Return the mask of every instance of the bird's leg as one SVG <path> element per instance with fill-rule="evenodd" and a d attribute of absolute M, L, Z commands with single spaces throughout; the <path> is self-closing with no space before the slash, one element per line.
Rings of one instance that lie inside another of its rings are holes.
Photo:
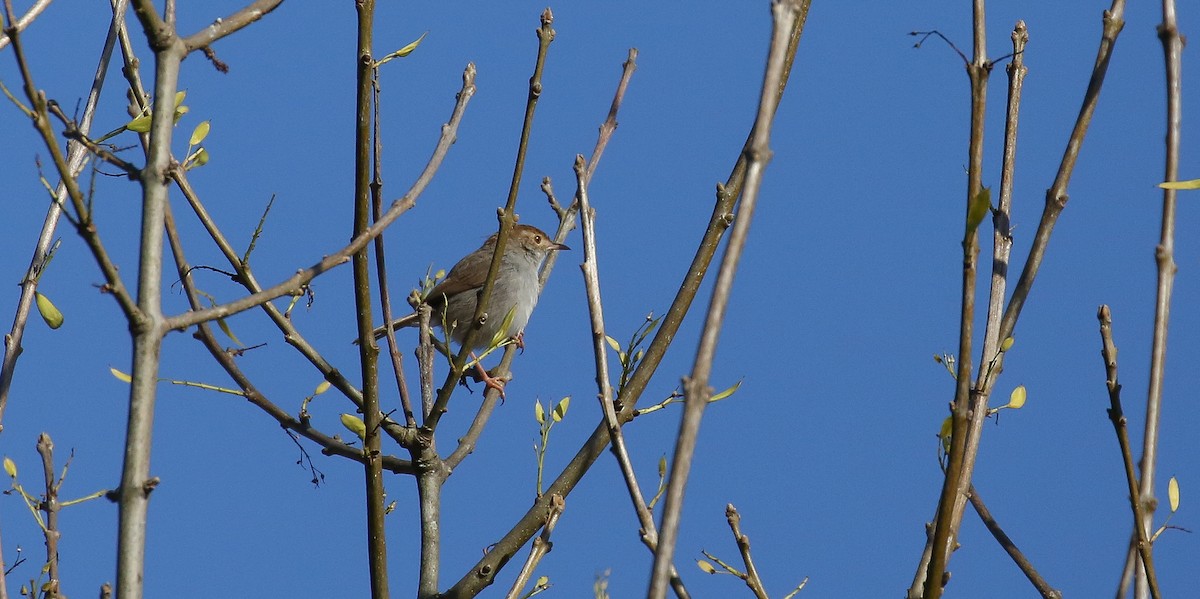
<path fill-rule="evenodd" d="M 472 352 L 471 357 L 475 364 L 475 372 L 471 373 L 471 378 L 484 383 L 486 388 L 491 388 L 496 389 L 499 393 L 503 402 L 505 398 L 505 386 L 506 380 L 502 378 L 493 376 L 484 369 L 479 358 Z M 466 379 L 460 379 L 461 384 L 466 388 Z"/>
<path fill-rule="evenodd" d="M 513 338 L 514 342 L 519 349 L 522 355 L 525 349 L 525 345 L 523 335 L 523 330 L 517 333 Z"/>

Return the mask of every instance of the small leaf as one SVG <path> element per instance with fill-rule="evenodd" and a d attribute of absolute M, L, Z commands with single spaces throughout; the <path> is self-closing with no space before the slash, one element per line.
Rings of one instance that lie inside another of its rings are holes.
<path fill-rule="evenodd" d="M 1010 395 L 1010 400 L 1007 407 L 1014 409 L 1020 409 L 1026 403 L 1027 392 L 1024 385 L 1020 385 L 1014 389 Z"/>
<path fill-rule="evenodd" d="M 1168 484 L 1166 484 L 1166 497 L 1170 498 L 1171 508 L 1171 513 L 1174 514 L 1176 510 L 1180 509 L 1180 481 L 1176 480 L 1175 477 L 1172 477 Z M 4 466 L 6 472 L 8 468 L 8 460 L 6 456 Z M 10 474 L 15 478 L 17 474 Z"/>
<path fill-rule="evenodd" d="M 548 576 L 543 575 L 538 578 L 535 583 L 535 587 L 542 587 L 548 584 L 549 579 Z"/>
<path fill-rule="evenodd" d="M 559 422 L 564 418 L 569 407 L 570 399 L 570 395 L 562 399 L 555 407 L 552 414 L 554 421 Z"/>
<path fill-rule="evenodd" d="M 190 108 L 186 105 L 182 105 L 176 107 L 174 114 L 173 123 L 177 123 L 183 116 L 189 112 Z"/>
<path fill-rule="evenodd" d="M 990 188 L 985 187 L 970 200 L 967 218 L 967 232 L 971 233 L 976 230 L 991 207 L 990 196 Z"/>
<path fill-rule="evenodd" d="M 710 403 L 722 400 L 731 396 L 739 389 L 743 381 L 740 379 L 737 383 L 713 396 L 709 400 Z"/>
<path fill-rule="evenodd" d="M 132 131 L 140 133 L 146 133 L 150 130 L 152 115 L 150 114 L 146 114 L 135 118 L 125 125 L 125 128 Z"/>
<path fill-rule="evenodd" d="M 384 516 L 388 515 L 394 511 L 397 505 L 397 500 L 392 500 L 385 508 Z"/>
<path fill-rule="evenodd" d="M 48 297 L 39 292 L 35 292 L 36 301 L 39 312 L 46 323 L 52 329 L 56 329 L 62 326 L 64 319 L 62 314 Z"/>
<path fill-rule="evenodd" d="M 667 468 L 667 461 L 664 453 L 664 455 L 660 457 L 658 464 L 658 474 L 660 479 L 664 478 L 666 474 Z"/>
<path fill-rule="evenodd" d="M 543 407 L 540 401 L 535 401 L 535 418 L 540 425 L 545 423 L 545 412 Z"/>
<path fill-rule="evenodd" d="M 398 57 L 404 57 L 412 53 L 420 44 L 427 35 L 429 31 L 426 31 L 416 40 L 408 44 L 394 53 Z"/>
<path fill-rule="evenodd" d="M 618 341 L 614 338 L 610 336 L 606 335 L 605 339 L 608 345 L 615 351 L 620 352 L 621 348 Z"/>
<path fill-rule="evenodd" d="M 1164 189 L 1187 190 L 1194 189 L 1200 189 L 1200 179 L 1192 179 L 1194 180 L 1162 182 L 1157 185 L 1157 186 Z"/>
<path fill-rule="evenodd" d="M 236 344 L 240 346 L 243 345 L 233 332 L 229 326 L 224 318 L 218 318 L 217 323 L 221 331 L 225 334 Z"/>
<path fill-rule="evenodd" d="M 516 307 L 514 304 L 506 314 L 500 326 L 489 343 L 489 347 L 498 347 L 504 340 L 510 336 L 508 332 L 515 317 L 515 311 Z"/>
<path fill-rule="evenodd" d="M 175 96 L 175 100 L 174 105 L 177 110 L 182 104 L 187 94 L 186 90 L 178 90 Z"/>
<path fill-rule="evenodd" d="M 10 477 L 15 479 L 17 476 L 17 468 L 14 461 L 8 457 L 4 457 L 3 464 L 4 470 Z"/>
<path fill-rule="evenodd" d="M 1006 352 L 1012 347 L 1015 341 L 1013 337 L 1009 336 L 1002 342 L 1001 347 L 1001 351 Z"/>
<path fill-rule="evenodd" d="M 697 560 L 697 564 L 699 568 L 704 572 L 708 574 L 716 574 L 717 570 L 710 563 L 705 560 Z"/>
<path fill-rule="evenodd" d="M 331 387 L 331 383 L 327 380 L 322 382 L 314 389 L 314 395 L 319 395 L 325 392 Z"/>
<path fill-rule="evenodd" d="M 344 412 L 340 417 L 341 422 L 345 428 L 365 441 L 366 428 L 364 422 L 356 416 Z"/>
<path fill-rule="evenodd" d="M 210 130 L 210 120 L 201 121 L 194 129 L 189 140 L 189 145 L 199 145 L 206 137 Z"/>
<path fill-rule="evenodd" d="M 110 367 L 110 371 L 114 377 L 126 383 L 131 383 L 132 380 L 130 375 L 123 372 L 113 367 Z"/>
<path fill-rule="evenodd" d="M 205 148 L 201 148 L 201 149 L 197 151 L 194 158 L 192 162 L 192 166 L 198 167 L 206 165 L 209 162 L 210 156 Z"/>

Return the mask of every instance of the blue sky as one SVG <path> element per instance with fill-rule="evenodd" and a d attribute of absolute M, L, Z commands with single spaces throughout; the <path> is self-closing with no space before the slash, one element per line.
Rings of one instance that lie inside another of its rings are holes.
<path fill-rule="evenodd" d="M 743 380 L 739 394 L 708 409 L 685 508 L 677 561 L 694 595 L 712 597 L 747 593 L 735 578 L 709 578 L 689 563 L 703 548 L 734 562 L 738 556 L 722 515 L 726 502 L 737 505 L 769 592 L 780 597 L 807 575 L 804 597 L 899 596 L 910 583 L 940 486 L 935 435 L 953 393 L 953 381 L 931 356 L 956 349 L 969 90 L 960 60 L 940 41 L 913 50 L 911 30 L 937 29 L 970 53 L 969 4 L 917 1 L 900 3 L 815 3 L 772 138 L 773 151 L 711 381 L 719 389 Z M 1112 305 L 1130 428 L 1140 441 L 1153 307 L 1165 101 L 1157 7 L 1133 2 L 1055 235 L 997 387 L 998 404 L 1019 383 L 1029 388 L 1029 404 L 986 427 L 975 482 L 995 516 L 1051 583 L 1073 597 L 1107 596 L 1115 586 L 1131 522 L 1117 444 L 1109 422 L 1095 311 L 1101 302 Z M 616 133 L 589 191 L 595 207 L 606 320 L 611 335 L 624 340 L 649 312 L 665 312 L 753 118 L 771 21 L 765 3 L 609 3 L 555 5 L 557 38 L 550 52 L 518 209 L 524 223 L 553 225 L 537 183 L 550 175 L 561 198 L 572 193 L 572 157 L 590 152 L 629 47 L 641 52 Z M 159 396 L 152 472 L 163 479 L 151 501 L 147 593 L 156 596 L 362 596 L 367 593 L 361 468 L 344 460 L 315 456 L 326 482 L 314 490 L 294 444 L 263 413 L 231 396 L 163 384 Z M 350 233 L 355 15 L 350 5 L 293 2 L 215 47 L 231 73 L 220 75 L 198 54 L 185 61 L 181 78 L 191 111 L 180 125 L 181 138 L 200 120 L 211 119 L 210 163 L 190 178 L 227 234 L 244 246 L 270 196 L 276 204 L 252 260 L 261 281 L 276 281 L 342 246 Z M 470 60 L 478 66 L 478 89 L 446 163 L 415 209 L 388 231 L 393 289 L 401 296 L 432 263 L 445 269 L 492 233 L 510 178 L 543 4 L 522 2 L 413 5 L 383 1 L 376 22 L 379 55 L 430 33 L 416 53 L 383 69 L 385 196 L 399 197 L 426 161 Z M 443 589 L 464 573 L 531 503 L 535 482 L 533 401 L 574 397 L 567 419 L 554 429 L 546 467 L 556 474 L 599 420 L 576 231 L 529 326 L 505 407 L 445 488 Z M 0 443 L 33 487 L 38 432 L 49 431 L 61 456 L 76 452 L 63 494 L 74 496 L 117 485 L 128 388 L 107 372 L 129 364 L 128 330 L 111 299 L 95 291 L 101 275 L 77 235 L 63 227 L 63 245 L 40 287 L 67 315 L 63 329 L 30 324 Z M 1014 206 L 1014 272 L 1023 261 L 1094 61 L 1104 2 L 990 2 L 988 48 L 994 58 L 1010 52 L 1009 31 L 1019 17 L 1030 29 Z M 614 598 L 643 594 L 650 564 L 615 464 L 606 454 L 570 498 L 541 571 L 556 585 L 547 596 L 588 597 L 595 574 L 609 569 Z M 1200 213 L 1183 194 L 1158 478 L 1179 477 L 1185 500 L 1173 523 L 1195 529 L 1193 494 L 1200 477 L 1196 406 L 1200 246 L 1188 234 Z M 11 315 L 45 205 L 33 159 L 47 156 L 17 109 L 0 107 L 5 218 L 0 219 L 0 279 L 14 284 L 0 308 Z M 107 23 L 105 3 L 58 2 L 24 35 L 39 85 L 69 110 L 85 94 Z M 116 507 L 100 500 L 69 509 L 62 517 L 64 592 L 85 597 L 114 575 Z M 239 361 L 271 399 L 293 411 L 321 380 L 257 311 L 229 320 L 243 343 L 268 343 Z M 970 511 L 951 568 L 950 597 L 1033 596 L 1033 590 Z M 304 334 L 348 375 L 356 369 L 348 267 L 316 280 L 316 304 L 293 315 Z M 132 281 L 139 193 L 125 180 L 101 177 L 95 198 L 101 234 Z M 397 476 L 386 484 L 399 509 L 388 517 L 392 593 L 409 597 L 415 588 L 417 527 L 411 479 Z M 658 458 L 672 450 L 678 409 L 640 417 L 626 429 L 642 484 L 652 488 Z M 1155 546 L 1163 592 L 1178 596 L 1200 586 L 1195 536 L 1171 530 Z M 32 559 L 12 574 L 12 585 L 36 575 L 41 536 L 18 497 L 0 500 L 4 556 L 20 545 Z M 164 378 L 230 384 L 189 334 L 173 334 L 164 344 Z M 642 402 L 666 397 L 691 367 L 707 287 Z M 997 187 L 1006 79 L 997 67 L 989 91 L 985 184 Z M 1183 177 L 1200 177 L 1190 130 L 1195 64 L 1185 52 Z M 181 30 L 191 32 L 240 4 L 228 0 L 180 5 Z M 178 213 L 193 264 L 224 264 L 179 203 Z M 102 101 L 97 132 L 125 123 L 124 94 L 114 70 Z M 480 395 L 459 394 L 443 422 L 443 450 L 464 430 Z M 310 406 L 318 425 L 333 433 L 349 404 L 328 393 Z M 217 274 L 201 274 L 200 285 L 224 302 L 240 291 Z M 2 51 L 0 79 L 15 90 L 18 79 L 10 51 Z M 186 309 L 174 287 L 166 297 L 168 313 Z M 501 596 L 515 567 L 483 596 Z M 1183 10 L 1180 29 L 1194 34 L 1192 14 Z"/>

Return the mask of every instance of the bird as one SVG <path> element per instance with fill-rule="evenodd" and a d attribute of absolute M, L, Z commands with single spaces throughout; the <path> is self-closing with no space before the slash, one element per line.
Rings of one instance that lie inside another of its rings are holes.
<path fill-rule="evenodd" d="M 508 238 L 485 313 L 487 317 L 472 341 L 472 350 L 488 347 L 497 336 L 520 338 L 539 297 L 539 269 L 551 252 L 569 250 L 568 246 L 556 242 L 542 230 L 530 225 L 516 224 Z M 462 345 L 470 329 L 478 301 L 478 294 L 484 285 L 496 247 L 498 234 L 492 234 L 480 247 L 457 262 L 442 281 L 427 294 L 425 301 L 433 308 L 432 323 L 440 328 L 445 327 L 450 338 Z M 385 337 L 387 330 L 418 325 L 418 314 L 414 312 L 375 329 L 372 334 L 376 340 Z M 503 385 L 488 375 L 479 366 L 480 376 L 488 386 L 498 389 L 503 397 Z M 509 321 L 506 329 L 500 333 L 505 321 Z"/>

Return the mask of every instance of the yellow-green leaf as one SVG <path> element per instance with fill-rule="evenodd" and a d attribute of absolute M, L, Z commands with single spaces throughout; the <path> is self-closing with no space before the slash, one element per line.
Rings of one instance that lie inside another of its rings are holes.
<path fill-rule="evenodd" d="M 125 125 L 126 129 L 140 133 L 146 133 L 150 130 L 152 115 L 148 113 L 135 118 Z"/>
<path fill-rule="evenodd" d="M 1157 185 L 1157 186 L 1164 189 L 1187 190 L 1194 189 L 1200 189 L 1200 179 L 1192 179 L 1194 180 L 1162 182 Z"/>
<path fill-rule="evenodd" d="M 175 100 L 174 104 L 177 110 L 181 106 L 187 94 L 186 90 L 178 90 L 175 96 Z"/>
<path fill-rule="evenodd" d="M 379 59 L 375 64 L 376 68 L 381 65 L 396 58 L 402 58 L 407 56 L 415 50 L 428 33 L 428 31 L 421 35 L 418 39 L 396 51 L 388 54 Z"/>
<path fill-rule="evenodd" d="M 515 310 L 516 306 L 514 305 L 507 312 L 500 326 L 489 343 L 489 347 L 498 347 L 505 339 L 509 337 L 509 330 L 515 317 Z"/>
<path fill-rule="evenodd" d="M 201 148 L 195 155 L 193 162 L 193 166 L 197 167 L 206 165 L 209 162 L 210 156 L 205 148 Z"/>
<path fill-rule="evenodd" d="M 740 387 L 742 380 L 740 380 L 730 387 L 716 394 L 709 399 L 709 403 L 714 402 L 727 398 L 735 393 Z"/>
<path fill-rule="evenodd" d="M 194 128 L 189 141 L 189 145 L 199 145 L 206 137 L 210 130 L 210 121 L 206 120 L 201 122 Z"/>
<path fill-rule="evenodd" d="M 563 419 L 569 407 L 570 399 L 570 395 L 562 399 L 555 407 L 552 414 L 553 419 L 557 422 Z"/>
<path fill-rule="evenodd" d="M 49 298 L 39 292 L 35 292 L 36 303 L 40 314 L 48 326 L 52 329 L 56 329 L 62 326 L 64 319 L 63 315 L 52 302 Z"/>
<path fill-rule="evenodd" d="M 704 572 L 708 574 L 716 574 L 717 570 L 710 563 L 705 560 L 697 560 L 697 564 L 699 568 Z"/>
<path fill-rule="evenodd" d="M 535 583 L 535 587 L 542 587 L 548 584 L 549 579 L 548 576 L 543 575 L 538 578 Z"/>
<path fill-rule="evenodd" d="M 1168 498 L 1171 504 L 1171 513 L 1175 513 L 1175 510 L 1180 509 L 1180 481 L 1176 480 L 1175 477 L 1171 477 L 1171 480 L 1166 485 L 1166 498 Z M 4 468 L 8 470 L 8 462 L 6 458 Z"/>
<path fill-rule="evenodd" d="M 426 31 L 416 40 L 408 44 L 394 53 L 398 57 L 404 57 L 412 53 L 419 45 L 427 35 L 429 31 Z"/>
<path fill-rule="evenodd" d="M 365 440 L 366 428 L 364 422 L 356 416 L 344 412 L 340 417 L 341 422 L 345 428 L 356 435 L 361 439 Z"/>
<path fill-rule="evenodd" d="M 667 461 L 664 453 L 664 455 L 660 457 L 658 464 L 658 474 L 660 479 L 665 477 L 667 468 Z"/>
<path fill-rule="evenodd" d="M 1013 345 L 1015 341 L 1013 337 L 1009 336 L 1002 342 L 1001 347 L 1001 351 L 1007 352 Z"/>
<path fill-rule="evenodd" d="M 17 476 L 17 468 L 14 461 L 8 457 L 4 457 L 3 464 L 4 470 L 10 477 L 15 479 Z"/>
<path fill-rule="evenodd" d="M 315 388 L 314 395 L 318 395 L 324 393 L 330 388 L 331 384 L 328 380 L 323 381 Z"/>
<path fill-rule="evenodd" d="M 178 123 L 179 120 L 190 110 L 188 106 L 183 105 L 181 106 L 177 106 L 175 110 L 174 115 L 173 123 Z"/>
<path fill-rule="evenodd" d="M 221 331 L 229 337 L 235 344 L 239 345 L 243 345 L 240 341 L 232 331 L 232 330 L 228 325 L 225 319 L 221 318 L 216 320 Z"/>
<path fill-rule="evenodd" d="M 1027 396 L 1027 392 L 1024 385 L 1020 385 L 1014 389 L 1010 395 L 1010 400 L 1007 407 L 1014 409 L 1020 409 L 1025 403 Z"/>
<path fill-rule="evenodd" d="M 131 383 L 132 380 L 130 375 L 123 372 L 113 367 L 110 367 L 110 371 L 115 378 L 126 383 Z"/>
<path fill-rule="evenodd" d="M 985 187 L 971 199 L 969 206 L 967 220 L 967 232 L 970 233 L 976 230 L 991 207 L 990 196 L 990 188 Z"/>
<path fill-rule="evenodd" d="M 606 335 L 605 339 L 608 345 L 615 351 L 620 352 L 621 348 L 618 341 L 612 337 Z"/>
<path fill-rule="evenodd" d="M 540 401 L 535 401 L 535 417 L 536 421 L 540 424 L 544 424 L 545 420 L 545 412 L 543 407 Z"/>

